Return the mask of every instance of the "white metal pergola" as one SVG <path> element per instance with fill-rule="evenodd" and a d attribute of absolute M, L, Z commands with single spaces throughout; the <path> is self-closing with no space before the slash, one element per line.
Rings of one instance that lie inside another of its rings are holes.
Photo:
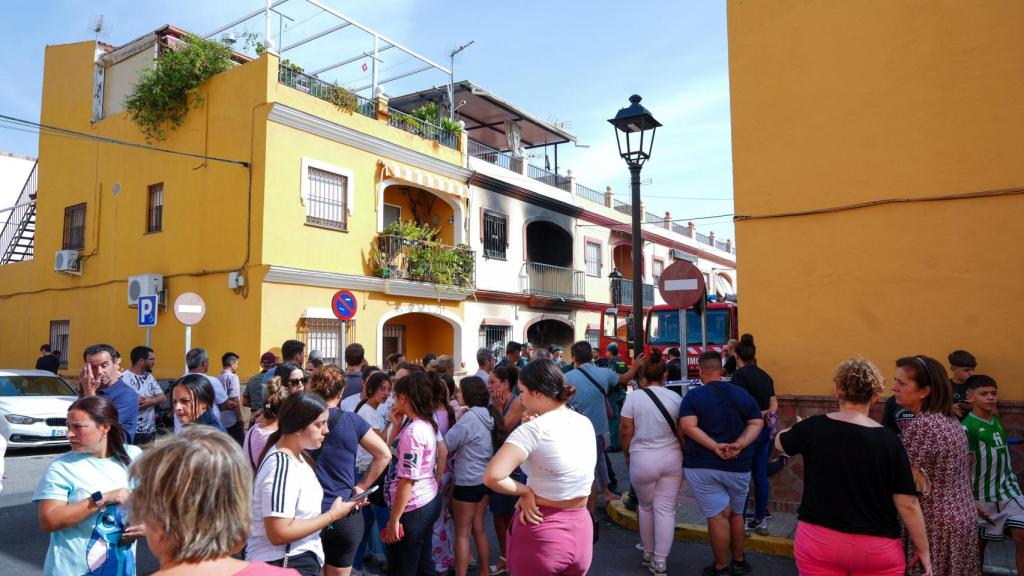
<path fill-rule="evenodd" d="M 452 101 L 452 70 L 352 19 L 319 0 L 266 0 L 265 6 L 242 16 L 205 34 L 204 39 L 241 30 L 252 33 L 251 28 L 262 21 L 263 39 L 266 50 L 283 58 L 304 51 L 301 64 L 313 66 L 306 74 L 313 76 L 329 73 L 341 74 L 353 64 L 369 68 L 370 76 L 369 82 L 357 75 L 346 87 L 357 93 L 369 89 L 371 97 L 377 95 L 381 86 L 408 77 L 433 70 L 444 73 L 448 91 L 448 102 Z M 294 34 L 293 29 L 311 24 L 317 31 L 284 40 L 285 33 Z M 342 36 L 342 31 L 358 30 L 357 38 Z M 343 58 L 324 60 L 323 55 L 333 56 L 347 51 Z M 384 78 L 380 78 L 381 72 L 399 68 Z M 385 59 L 393 55 L 400 60 L 390 63 Z M 353 47 L 364 42 L 366 48 L 361 50 Z M 411 59 L 414 67 L 404 66 Z"/>

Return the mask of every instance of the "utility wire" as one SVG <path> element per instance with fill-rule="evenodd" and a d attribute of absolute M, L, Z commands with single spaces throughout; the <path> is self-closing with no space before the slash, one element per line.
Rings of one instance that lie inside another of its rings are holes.
<path fill-rule="evenodd" d="M 55 133 L 49 135 L 65 135 L 69 137 L 109 144 L 120 145 L 158 152 L 201 159 L 205 161 L 213 161 L 237 165 L 248 168 L 248 162 L 179 151 L 104 137 L 89 134 L 0 114 L 0 120 L 6 121 L 15 125 L 0 125 L 1 128 L 23 131 L 27 128 L 35 128 L 41 131 L 45 130 Z"/>

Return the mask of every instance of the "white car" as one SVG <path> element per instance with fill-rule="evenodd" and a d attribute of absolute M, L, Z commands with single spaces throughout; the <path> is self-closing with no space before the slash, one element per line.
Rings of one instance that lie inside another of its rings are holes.
<path fill-rule="evenodd" d="M 36 370 L 0 370 L 0 433 L 7 441 L 9 448 L 67 445 L 67 413 L 70 406 L 77 398 L 76 391 L 62 378 L 48 371 Z"/>

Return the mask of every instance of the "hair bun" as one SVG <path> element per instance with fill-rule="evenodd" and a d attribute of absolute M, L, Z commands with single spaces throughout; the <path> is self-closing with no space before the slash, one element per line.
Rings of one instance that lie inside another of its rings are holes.
<path fill-rule="evenodd" d="M 556 400 L 563 403 L 568 401 L 576 392 L 576 388 L 566 383 L 560 391 Z"/>
<path fill-rule="evenodd" d="M 754 337 L 750 333 L 746 333 L 740 336 L 740 343 L 752 345 L 754 344 Z"/>
<path fill-rule="evenodd" d="M 661 350 L 657 348 L 652 348 L 649 356 L 649 360 L 653 363 L 657 363 L 661 362 L 662 358 L 662 354 L 663 354 Z"/>

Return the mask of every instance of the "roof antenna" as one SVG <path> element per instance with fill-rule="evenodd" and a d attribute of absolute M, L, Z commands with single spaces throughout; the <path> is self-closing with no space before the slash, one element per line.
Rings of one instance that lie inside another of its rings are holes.
<path fill-rule="evenodd" d="M 467 43 L 457 46 L 450 53 L 450 69 L 449 67 L 450 79 L 448 88 L 449 114 L 450 120 L 454 121 L 454 117 L 456 108 L 454 104 L 454 60 L 455 56 L 476 42 L 472 40 Z"/>
<path fill-rule="evenodd" d="M 90 19 L 88 29 L 94 34 L 94 38 L 97 42 L 101 38 L 107 38 L 109 35 L 109 26 L 103 14 L 93 15 Z"/>

